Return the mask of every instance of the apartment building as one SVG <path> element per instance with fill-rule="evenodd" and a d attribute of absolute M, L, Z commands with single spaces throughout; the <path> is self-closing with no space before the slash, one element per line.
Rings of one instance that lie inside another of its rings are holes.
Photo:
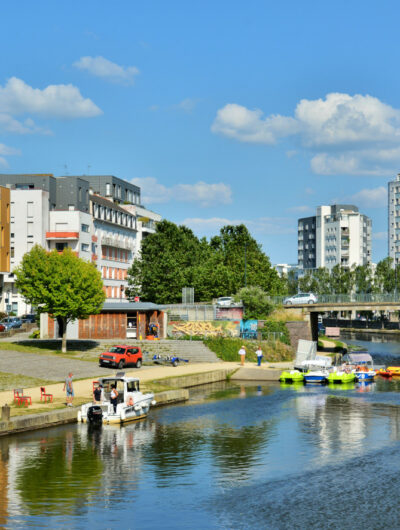
<path fill-rule="evenodd" d="M 125 298 L 127 282 L 127 272 L 135 256 L 138 255 L 140 242 L 149 229 L 143 226 L 143 220 L 138 222 L 138 212 L 148 212 L 140 204 L 140 188 L 130 183 L 112 176 L 73 176 L 55 177 L 50 174 L 34 174 L 12 175 L 0 174 L 0 184 L 5 186 L 7 192 L 11 193 L 10 246 L 11 270 L 19 265 L 24 254 L 37 244 L 50 251 L 55 249 L 60 252 L 67 247 L 71 248 L 78 257 L 94 262 L 102 275 L 107 302 L 119 301 Z M 14 277 L 12 273 L 4 275 L 3 293 L 0 299 L 0 310 L 8 309 L 19 314 L 28 313 L 32 310 L 23 300 L 14 287 Z M 100 196 L 103 191 L 108 197 Z M 159 220 L 160 216 L 155 215 L 155 220 Z"/>
<path fill-rule="evenodd" d="M 299 267 L 306 269 L 324 267 L 331 269 L 337 264 L 347 268 L 356 265 L 362 265 L 371 263 L 371 244 L 372 220 L 365 215 L 360 213 L 356 206 L 339 204 L 330 206 L 321 206 L 317 208 L 317 215 L 312 217 L 298 219 L 298 259 Z"/>
<path fill-rule="evenodd" d="M 0 187 L 0 275 L 10 272 L 10 190 L 4 187 Z"/>
<path fill-rule="evenodd" d="M 400 263 L 400 173 L 396 176 L 395 180 L 388 183 L 388 256 L 391 257 L 396 265 Z"/>

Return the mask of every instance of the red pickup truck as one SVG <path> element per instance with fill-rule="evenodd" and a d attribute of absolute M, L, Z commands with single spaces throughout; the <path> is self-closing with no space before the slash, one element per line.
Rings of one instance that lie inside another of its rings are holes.
<path fill-rule="evenodd" d="M 140 348 L 126 345 L 118 345 L 111 348 L 106 352 L 101 353 L 99 357 L 99 365 L 102 366 L 117 367 L 121 369 L 125 367 L 132 366 L 139 368 L 142 366 L 143 356 Z"/>

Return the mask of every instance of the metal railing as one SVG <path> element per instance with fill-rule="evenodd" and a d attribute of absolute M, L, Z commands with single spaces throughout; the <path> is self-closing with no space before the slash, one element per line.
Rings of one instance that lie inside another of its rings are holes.
<path fill-rule="evenodd" d="M 371 293 L 337 294 L 329 294 L 315 295 L 317 298 L 317 304 L 331 304 L 354 303 L 400 303 L 400 292 L 394 293 Z M 285 299 L 291 298 L 290 294 L 286 296 L 271 296 L 270 301 L 275 304 L 280 305 L 284 305 Z M 297 304 L 301 306 L 305 304 Z M 291 305 L 296 306 L 296 303 Z"/>

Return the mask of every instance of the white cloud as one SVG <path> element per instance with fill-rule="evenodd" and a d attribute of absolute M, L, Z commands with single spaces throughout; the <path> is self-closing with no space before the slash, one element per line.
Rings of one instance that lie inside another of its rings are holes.
<path fill-rule="evenodd" d="M 198 203 L 201 207 L 206 207 L 218 204 L 228 204 L 232 202 L 232 192 L 230 187 L 223 183 L 208 183 L 201 181 L 194 184 L 180 184 L 169 187 L 163 186 L 155 177 L 133 178 L 132 183 L 140 187 L 142 192 L 142 200 L 144 204 L 165 203 L 173 200 L 181 202 Z"/>
<path fill-rule="evenodd" d="M 175 105 L 173 105 L 173 108 L 184 111 L 184 112 L 189 113 L 193 111 L 196 106 L 198 102 L 198 100 L 190 98 L 186 98 L 179 103 Z"/>
<path fill-rule="evenodd" d="M 386 232 L 376 232 L 372 234 L 372 239 L 377 240 L 387 240 L 388 236 L 388 233 Z"/>
<path fill-rule="evenodd" d="M 260 143 L 268 145 L 276 144 L 282 138 L 294 137 L 295 141 L 311 152 L 311 167 L 315 173 L 330 175 L 342 173 L 356 175 L 380 175 L 393 174 L 400 163 L 400 110 L 392 107 L 369 95 L 351 95 L 339 93 L 330 93 L 323 99 L 311 100 L 303 99 L 296 106 L 293 117 L 277 115 L 264 116 L 262 111 L 258 109 L 252 110 L 240 105 L 230 103 L 219 109 L 211 128 L 213 132 L 244 142 Z M 287 155 L 291 156 L 293 151 L 289 150 Z"/>
<path fill-rule="evenodd" d="M 29 118 L 21 122 L 17 120 L 10 115 L 4 113 L 0 113 L 0 130 L 6 132 L 18 134 L 41 134 L 48 135 L 53 133 L 49 129 L 37 126 L 33 120 Z"/>
<path fill-rule="evenodd" d="M 295 213 L 304 213 L 309 212 L 314 210 L 309 206 L 303 205 L 300 206 L 298 206 L 287 208 L 287 211 Z"/>
<path fill-rule="evenodd" d="M 254 220 L 238 219 L 231 219 L 216 217 L 207 219 L 203 218 L 186 218 L 182 223 L 201 235 L 213 235 L 226 225 L 235 225 L 244 224 L 253 233 L 261 233 L 269 235 L 290 234 L 297 232 L 297 224 L 295 227 L 292 219 L 288 218 L 274 218 L 262 217 Z"/>
<path fill-rule="evenodd" d="M 95 76 L 109 80 L 113 82 L 131 85 L 134 83 L 135 78 L 139 73 L 138 67 L 128 66 L 127 67 L 119 65 L 101 56 L 94 57 L 86 56 L 81 58 L 73 64 L 74 67 L 86 71 Z"/>
<path fill-rule="evenodd" d="M 83 98 L 78 88 L 72 85 L 50 85 L 43 89 L 33 88 L 20 79 L 11 77 L 4 86 L 0 86 L 0 113 L 10 116 L 25 114 L 34 114 L 46 117 L 55 118 L 87 118 L 100 115 L 103 112 L 89 98 Z"/>
<path fill-rule="evenodd" d="M 369 208 L 376 208 L 387 207 L 388 193 L 387 188 L 383 186 L 378 187 L 370 189 L 363 189 L 356 193 L 352 195 L 345 197 L 341 199 L 335 200 L 335 203 L 341 203 L 346 202 L 353 203 L 358 206 Z"/>
<path fill-rule="evenodd" d="M 8 167 L 9 165 L 6 158 L 3 157 L 5 156 L 20 155 L 21 151 L 12 147 L 10 147 L 0 143 L 0 166 L 4 167 Z"/>

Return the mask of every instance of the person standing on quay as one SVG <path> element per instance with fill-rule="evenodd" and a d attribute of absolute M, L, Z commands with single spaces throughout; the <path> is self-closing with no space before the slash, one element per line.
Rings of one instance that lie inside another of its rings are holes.
<path fill-rule="evenodd" d="M 263 358 L 263 352 L 261 348 L 261 345 L 259 345 L 256 351 L 257 359 L 257 365 L 260 366 L 261 366 L 262 356 Z"/>
<path fill-rule="evenodd" d="M 68 376 L 65 381 L 64 386 L 64 391 L 66 391 L 66 398 L 67 406 L 73 407 L 72 406 L 72 402 L 74 397 L 74 394 L 72 380 L 73 375 L 72 372 L 69 372 Z"/>
<path fill-rule="evenodd" d="M 243 344 L 238 353 L 239 353 L 241 361 L 241 366 L 244 366 L 245 357 L 246 353 L 246 349 L 244 345 Z"/>

